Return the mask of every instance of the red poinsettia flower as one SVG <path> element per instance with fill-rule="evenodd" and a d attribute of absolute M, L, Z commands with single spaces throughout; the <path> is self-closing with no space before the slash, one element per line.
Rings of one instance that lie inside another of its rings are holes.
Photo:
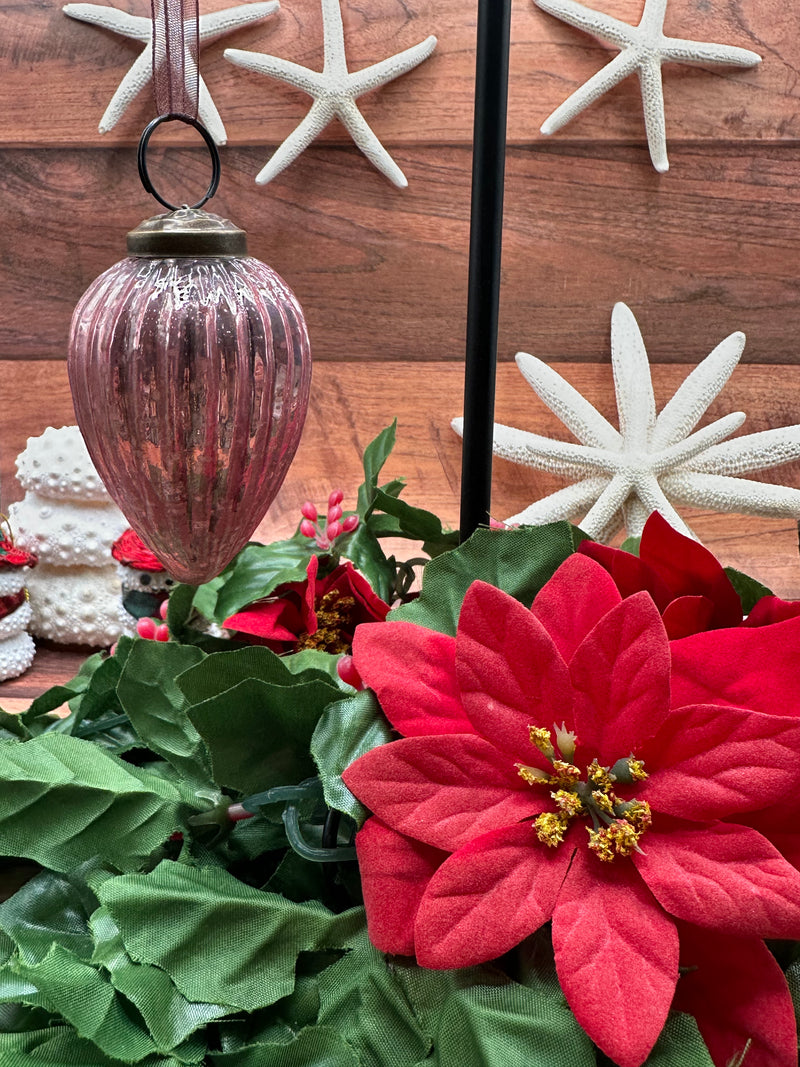
<path fill-rule="evenodd" d="M 752 1026 L 752 1067 L 789 1067 L 797 1053 L 789 990 L 766 961 L 763 939 L 800 937 L 800 875 L 763 833 L 746 823 L 765 809 L 773 810 L 797 793 L 800 780 L 800 719 L 700 701 L 676 708 L 670 702 L 671 646 L 653 599 L 644 591 L 624 599 L 606 570 L 580 553 L 564 563 L 528 609 L 496 588 L 477 581 L 466 594 L 455 639 L 406 622 L 359 628 L 354 644 L 354 661 L 364 681 L 375 690 L 392 725 L 405 737 L 361 756 L 343 775 L 348 786 L 374 813 L 357 838 L 370 937 L 383 952 L 415 954 L 421 965 L 434 968 L 464 967 L 499 957 L 551 919 L 557 971 L 565 995 L 585 1032 L 621 1067 L 641 1065 L 662 1030 L 676 990 L 681 952 L 701 969 L 678 990 L 723 1067 L 717 1033 Z M 696 946 L 731 937 L 737 939 L 741 964 L 731 975 L 739 997 L 708 989 L 724 979 L 729 953 L 706 970 Z M 752 992 L 760 1006 L 733 1025 L 749 968 L 766 983 Z M 764 675 L 774 669 L 768 658 L 761 662 Z"/>
<path fill-rule="evenodd" d="M 743 625 L 741 601 L 725 571 L 711 552 L 697 542 L 675 530 L 657 511 L 646 522 L 642 535 L 638 558 L 628 552 L 590 541 L 583 542 L 578 550 L 600 563 L 611 575 L 622 595 L 626 597 L 643 590 L 649 592 L 660 611 L 669 637 L 675 639 L 706 630 Z M 788 602 L 772 596 L 762 598 L 744 622 L 748 626 L 762 626 L 800 615 L 800 602 Z"/>
<path fill-rule="evenodd" d="M 37 561 L 37 557 L 32 553 L 28 552 L 17 546 L 9 539 L 0 537 L 0 569 L 7 567 L 22 567 L 26 566 L 31 567 L 36 565 Z"/>
<path fill-rule="evenodd" d="M 165 568 L 159 559 L 145 544 L 139 536 L 133 529 L 129 528 L 113 543 L 111 551 L 113 558 L 124 565 L 134 569 L 155 573 L 164 572 Z"/>
<path fill-rule="evenodd" d="M 279 585 L 270 596 L 227 618 L 223 627 L 247 635 L 278 653 L 293 652 L 315 647 L 336 654 L 350 652 L 355 630 L 360 623 L 384 621 L 390 606 L 376 595 L 367 581 L 358 573 L 350 562 L 341 563 L 327 576 L 318 578 L 319 558 L 315 555 L 308 561 L 307 580 Z"/>

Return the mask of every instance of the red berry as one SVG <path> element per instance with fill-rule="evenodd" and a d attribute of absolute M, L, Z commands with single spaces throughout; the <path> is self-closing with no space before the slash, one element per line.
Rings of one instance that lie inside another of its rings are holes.
<path fill-rule="evenodd" d="M 301 513 L 304 517 L 312 522 L 316 522 L 318 517 L 317 509 L 311 501 L 305 501 L 301 508 Z"/>
<path fill-rule="evenodd" d="M 329 507 L 337 505 L 342 502 L 344 495 L 343 491 L 340 489 L 331 491 L 328 500 Z"/>
<path fill-rule="evenodd" d="M 364 688 L 363 682 L 353 663 L 353 657 L 350 655 L 342 655 L 337 664 L 337 671 L 342 681 L 356 689 L 360 690 Z"/>
<path fill-rule="evenodd" d="M 343 513 L 341 505 L 335 505 L 328 508 L 327 519 L 328 523 L 334 522 L 341 519 Z"/>
<path fill-rule="evenodd" d="M 167 617 L 168 607 L 168 598 L 166 598 L 161 604 L 159 608 L 159 614 L 162 621 L 165 621 Z"/>
<path fill-rule="evenodd" d="M 160 624 L 155 631 L 155 639 L 161 642 L 165 642 L 169 640 L 170 635 L 168 626 L 164 623 Z"/>
<path fill-rule="evenodd" d="M 337 520 L 327 526 L 325 531 L 325 535 L 328 540 L 331 541 L 335 540 L 342 532 L 342 525 Z"/>
<path fill-rule="evenodd" d="M 316 536 L 316 529 L 312 521 L 308 519 L 303 519 L 300 525 L 300 531 L 302 535 L 308 538 L 312 538 Z"/>
<path fill-rule="evenodd" d="M 230 804 L 227 810 L 227 813 L 229 820 L 234 822 L 252 818 L 255 813 L 247 810 L 240 803 Z"/>
<path fill-rule="evenodd" d="M 153 618 L 145 617 L 137 621 L 136 629 L 139 636 L 146 639 L 155 639 L 157 630 L 157 623 Z"/>
<path fill-rule="evenodd" d="M 349 533 L 356 529 L 359 524 L 359 519 L 358 515 L 350 515 L 343 520 L 342 528 L 345 533 Z"/>

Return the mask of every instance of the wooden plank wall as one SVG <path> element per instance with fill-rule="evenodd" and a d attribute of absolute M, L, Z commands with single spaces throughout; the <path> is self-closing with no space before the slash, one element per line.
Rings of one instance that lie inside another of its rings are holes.
<path fill-rule="evenodd" d="M 568 436 L 522 383 L 511 361 L 520 348 L 552 360 L 609 415 L 614 415 L 608 340 L 610 310 L 617 299 L 630 303 L 639 320 L 652 358 L 659 402 L 663 404 L 689 368 L 734 329 L 748 333 L 745 363 L 713 411 L 747 410 L 749 431 L 800 421 L 799 155 L 800 37 L 793 5 L 773 0 L 670 0 L 665 29 L 672 35 L 750 47 L 765 58 L 754 70 L 666 66 L 664 80 L 671 170 L 658 176 L 648 161 L 637 78 L 624 82 L 552 139 L 536 132 L 543 119 L 612 55 L 602 44 L 540 12 L 530 0 L 514 0 L 506 211 L 497 421 Z M 341 0 L 348 58 L 354 70 L 437 34 L 439 48 L 423 66 L 362 101 L 364 115 L 409 177 L 410 189 L 399 192 L 371 167 L 337 124 L 272 184 L 258 188 L 253 176 L 306 112 L 309 98 L 287 86 L 233 67 L 221 55 L 226 46 L 269 52 L 320 70 L 323 34 L 318 0 L 284 0 L 279 14 L 204 47 L 201 68 L 228 129 L 222 188 L 212 207 L 249 230 L 252 253 L 272 264 L 293 286 L 306 309 L 317 367 L 311 415 L 297 462 L 263 529 L 267 533 L 288 531 L 305 496 L 323 500 L 331 484 L 354 492 L 360 449 L 397 414 L 401 439 L 390 471 L 410 478 L 409 500 L 432 507 L 457 524 L 460 446 L 447 424 L 461 410 L 476 0 Z M 56 0 L 0 0 L 0 468 L 4 503 L 20 493 L 11 476 L 12 462 L 28 435 L 72 419 L 63 360 L 71 308 L 92 279 L 123 254 L 125 231 L 157 208 L 138 184 L 133 147 L 154 109 L 145 92 L 111 134 L 98 135 L 99 117 L 140 46 L 65 17 Z M 800 596 L 794 523 L 692 516 L 699 533 L 729 561 Z M 156 167 L 164 188 L 189 198 L 207 182 L 207 154 L 172 126 Z M 497 461 L 493 510 L 501 518 L 557 485 L 552 479 Z M 595 6 L 627 22 L 638 22 L 643 0 L 594 0 Z M 136 15 L 149 12 L 148 0 L 111 0 Z M 224 0 L 200 0 L 202 12 L 228 7 Z M 773 476 L 800 485 L 796 466 Z"/>

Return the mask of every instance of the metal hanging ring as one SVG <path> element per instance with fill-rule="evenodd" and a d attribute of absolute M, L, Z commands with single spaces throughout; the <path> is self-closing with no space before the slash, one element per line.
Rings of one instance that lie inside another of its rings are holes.
<path fill-rule="evenodd" d="M 150 139 L 155 130 L 164 122 L 176 120 L 192 127 L 200 133 L 210 153 L 212 165 L 212 176 L 206 193 L 197 203 L 188 206 L 194 209 L 200 208 L 216 194 L 219 185 L 221 170 L 220 156 L 217 146 L 208 130 L 201 122 L 187 115 L 176 113 L 168 113 L 157 117 L 149 123 L 142 133 L 138 146 L 137 159 L 139 174 L 144 189 L 169 210 L 177 210 L 181 205 L 172 204 L 158 193 L 152 182 L 147 169 L 146 155 Z"/>

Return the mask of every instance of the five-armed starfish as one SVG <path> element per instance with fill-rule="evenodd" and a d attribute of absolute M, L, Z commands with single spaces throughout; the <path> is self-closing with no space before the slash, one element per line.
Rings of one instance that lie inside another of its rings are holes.
<path fill-rule="evenodd" d="M 120 83 L 99 123 L 100 133 L 106 133 L 114 127 L 131 102 L 152 79 L 153 49 L 153 23 L 150 17 L 136 16 L 109 6 L 86 3 L 67 3 L 62 10 L 68 16 L 91 24 L 145 44 L 145 48 L 129 69 Z M 263 2 L 247 4 L 199 16 L 198 44 L 261 20 L 279 9 L 279 0 L 267 0 Z M 227 137 L 225 128 L 204 81 L 199 77 L 198 116 L 217 144 L 225 144 Z"/>
<path fill-rule="evenodd" d="M 357 145 L 374 166 L 398 187 L 405 188 L 408 183 L 404 174 L 380 142 L 364 118 L 355 102 L 358 97 L 393 80 L 417 66 L 433 52 L 438 40 L 433 36 L 402 52 L 354 73 L 348 71 L 345 52 L 343 24 L 338 0 L 322 0 L 324 36 L 324 67 L 321 73 L 289 61 L 265 54 L 228 48 L 223 55 L 232 62 L 249 70 L 275 78 L 299 89 L 313 97 L 314 102 L 304 119 L 280 146 L 256 178 L 257 183 L 266 184 L 297 158 L 336 116 L 343 123 Z"/>
<path fill-rule="evenodd" d="M 697 430 L 693 429 L 729 379 L 743 352 L 745 340 L 743 333 L 730 334 L 689 375 L 657 416 L 650 367 L 641 333 L 631 310 L 621 302 L 613 308 L 611 330 L 612 365 L 619 421 L 619 431 L 548 364 L 523 352 L 516 357 L 519 370 L 544 402 L 581 443 L 562 441 L 499 424 L 494 425 L 494 453 L 508 460 L 567 477 L 574 483 L 537 501 L 506 522 L 539 525 L 564 519 L 580 519 L 580 527 L 595 540 L 608 541 L 624 525 L 630 537 L 640 535 L 648 514 L 656 510 L 681 533 L 694 536 L 675 509 L 675 504 L 728 512 L 800 519 L 800 489 L 736 477 L 744 473 L 770 468 L 800 458 L 800 424 L 724 440 L 745 422 L 744 412 L 731 413 Z M 463 434 L 463 418 L 451 423 L 457 433 Z"/>
<path fill-rule="evenodd" d="M 762 62 L 759 54 L 743 48 L 668 37 L 662 31 L 668 0 L 646 0 L 641 20 L 635 27 L 572 0 L 534 0 L 538 7 L 567 23 L 621 49 L 617 56 L 578 89 L 547 118 L 541 127 L 542 134 L 553 134 L 611 88 L 636 71 L 639 75 L 648 144 L 653 165 L 658 172 L 667 172 L 668 165 L 661 66 L 664 62 L 750 67 Z"/>

